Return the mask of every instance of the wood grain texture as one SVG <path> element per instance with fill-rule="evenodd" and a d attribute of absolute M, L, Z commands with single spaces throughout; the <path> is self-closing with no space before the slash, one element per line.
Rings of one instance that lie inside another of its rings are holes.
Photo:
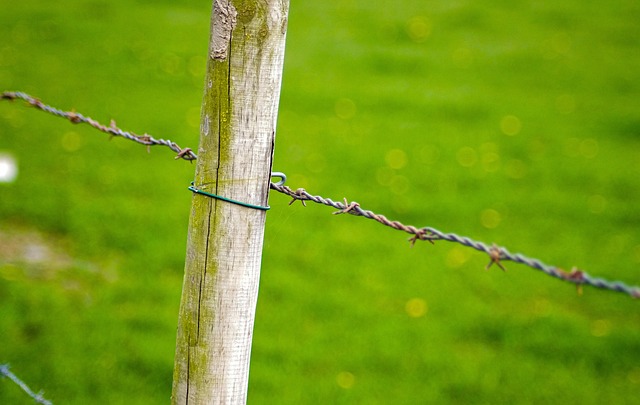
<path fill-rule="evenodd" d="M 190 219 L 183 290 L 178 326 L 172 404 L 227 404 L 246 403 L 251 345 L 257 298 L 266 212 L 194 194 Z M 195 185 L 202 190 L 236 200 L 263 206 L 267 204 L 284 53 L 288 0 L 244 1 L 214 0 L 213 5 L 209 54 L 201 117 L 200 141 L 195 179 Z"/>

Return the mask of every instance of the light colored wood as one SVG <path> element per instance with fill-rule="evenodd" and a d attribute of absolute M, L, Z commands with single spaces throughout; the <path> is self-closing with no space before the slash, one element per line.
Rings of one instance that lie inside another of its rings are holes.
<path fill-rule="evenodd" d="M 190 219 L 184 281 L 178 325 L 172 399 L 172 404 L 246 404 L 251 345 L 258 289 L 266 212 L 199 195 L 193 195 Z M 265 206 L 267 202 L 284 54 L 285 38 L 289 0 L 213 0 L 209 54 L 201 117 L 200 140 L 194 185 L 204 191 L 251 204 Z"/>

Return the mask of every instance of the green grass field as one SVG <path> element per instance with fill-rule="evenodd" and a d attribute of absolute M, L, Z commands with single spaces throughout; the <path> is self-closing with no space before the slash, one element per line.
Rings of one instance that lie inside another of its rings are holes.
<path fill-rule="evenodd" d="M 345 197 L 389 218 L 495 243 L 566 269 L 576 266 L 594 275 L 638 285 L 640 277 L 640 3 L 626 0 L 593 1 L 377 1 L 295 1 L 291 3 L 274 168 L 289 175 L 288 185 L 338 200 Z M 484 271 L 488 256 L 447 242 L 408 244 L 407 235 L 354 216 L 332 216 L 330 207 L 289 205 L 287 196 L 271 194 L 250 376 L 250 404 L 339 404 L 494 403 L 631 404 L 640 395 L 640 302 L 622 294 L 586 287 L 581 297 L 573 286 L 514 263 Z M 178 313 L 194 165 L 174 159 L 169 150 L 146 148 L 20 105 L 4 101 L 0 103 L 0 155 L 16 159 L 20 173 L 13 183 L 0 183 L 0 361 L 56 404 L 152 404 L 169 402 Z M 113 117 L 120 127 L 196 148 L 209 28 L 210 1 L 85 1 L 45 2 L 0 0 L 0 90 L 22 90 L 62 109 L 73 109 L 107 124 Z M 6 379 L 0 381 L 0 404 L 33 403 Z"/>

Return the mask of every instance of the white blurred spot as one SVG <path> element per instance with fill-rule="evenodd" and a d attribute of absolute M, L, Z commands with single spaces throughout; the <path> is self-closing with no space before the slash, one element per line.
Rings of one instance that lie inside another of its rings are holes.
<path fill-rule="evenodd" d="M 12 182 L 16 179 L 18 172 L 17 163 L 15 159 L 11 155 L 7 154 L 0 154 L 0 182 L 8 183 Z"/>

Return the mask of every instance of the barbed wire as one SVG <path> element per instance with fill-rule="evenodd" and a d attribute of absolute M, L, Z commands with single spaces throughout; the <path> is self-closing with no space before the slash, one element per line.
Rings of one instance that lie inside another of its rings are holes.
<path fill-rule="evenodd" d="M 556 278 L 575 284 L 579 293 L 582 293 L 582 285 L 588 285 L 602 289 L 625 293 L 634 298 L 640 298 L 640 286 L 630 286 L 620 281 L 609 281 L 605 279 L 591 276 L 583 270 L 573 267 L 570 271 L 554 266 L 548 265 L 537 259 L 530 258 L 520 253 L 512 254 L 505 248 L 495 244 L 489 245 L 464 236 L 460 236 L 454 233 L 445 233 L 431 227 L 417 227 L 390 220 L 383 215 L 361 208 L 359 203 L 355 202 L 348 203 L 346 197 L 343 202 L 336 202 L 329 198 L 311 194 L 301 187 L 295 190 L 281 184 L 271 183 L 269 188 L 292 198 L 290 205 L 299 200 L 306 206 L 305 201 L 311 201 L 315 203 L 332 207 L 339 210 L 332 214 L 349 214 L 371 219 L 381 224 L 413 235 L 409 240 L 412 246 L 419 240 L 433 242 L 440 240 L 456 243 L 485 253 L 489 255 L 490 260 L 485 268 L 489 269 L 494 264 L 505 271 L 502 261 L 511 261 L 522 264 Z"/>
<path fill-rule="evenodd" d="M 37 403 L 45 405 L 52 405 L 52 402 L 48 400 L 43 397 L 43 392 L 35 393 L 28 387 L 28 385 L 21 380 L 14 374 L 9 370 L 9 364 L 0 365 L 0 377 L 7 377 L 17 385 L 28 395 L 36 401 Z"/>
<path fill-rule="evenodd" d="M 182 148 L 176 143 L 172 141 L 163 139 L 156 139 L 147 133 L 140 135 L 118 128 L 114 120 L 111 120 L 109 126 L 104 125 L 95 120 L 74 111 L 64 111 L 54 107 L 44 104 L 40 100 L 29 95 L 23 92 L 4 91 L 0 99 L 11 101 L 17 99 L 21 99 L 27 102 L 31 106 L 54 115 L 67 119 L 74 124 L 85 123 L 99 130 L 112 136 L 118 136 L 139 143 L 148 147 L 159 145 L 167 147 L 176 153 L 176 159 L 181 159 L 192 161 L 197 159 L 197 155 L 193 152 L 191 148 Z"/>
<path fill-rule="evenodd" d="M 630 286 L 620 281 L 612 281 L 592 276 L 577 267 L 573 267 L 568 271 L 556 266 L 548 265 L 537 259 L 531 258 L 519 253 L 513 254 L 504 247 L 494 244 L 490 245 L 453 233 L 446 233 L 431 227 L 417 227 L 388 219 L 383 215 L 362 209 L 358 202 L 336 202 L 329 198 L 311 194 L 302 188 L 294 190 L 284 184 L 284 180 L 276 183 L 270 182 L 270 188 L 292 198 L 290 204 L 298 200 L 306 206 L 305 201 L 311 201 L 315 203 L 332 207 L 338 210 L 333 214 L 349 214 L 371 219 L 383 225 L 413 235 L 409 239 L 412 247 L 418 240 L 433 243 L 440 240 L 451 242 L 486 253 L 491 258 L 485 269 L 489 269 L 494 264 L 505 271 L 502 261 L 512 261 L 540 271 L 555 278 L 575 284 L 578 292 L 582 294 L 582 286 L 587 285 L 602 289 L 625 293 L 634 298 L 640 298 L 640 286 Z M 177 153 L 176 159 L 180 158 L 190 161 L 196 160 L 197 156 L 188 148 L 181 149 L 176 143 L 162 139 L 158 140 L 147 134 L 140 136 L 118 129 L 112 119 L 111 125 L 107 127 L 76 112 L 66 112 L 44 104 L 37 99 L 22 92 L 3 92 L 1 99 L 10 100 L 20 99 L 25 100 L 28 104 L 48 113 L 69 119 L 73 123 L 85 122 L 97 129 L 114 136 L 119 136 L 148 146 L 155 145 L 161 145 L 166 146 Z"/>

